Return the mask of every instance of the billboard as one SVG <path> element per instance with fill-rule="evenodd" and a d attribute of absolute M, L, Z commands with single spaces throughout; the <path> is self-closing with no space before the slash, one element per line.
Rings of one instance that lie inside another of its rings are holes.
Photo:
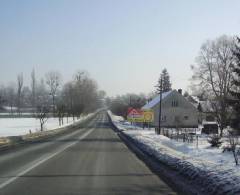
<path fill-rule="evenodd" d="M 139 109 L 129 108 L 128 111 L 127 116 L 127 120 L 130 122 L 153 122 L 154 118 L 154 114 L 152 110 L 143 110 Z"/>
<path fill-rule="evenodd" d="M 154 112 L 151 110 L 144 110 L 143 112 L 144 118 L 144 122 L 153 122 L 154 120 Z"/>
<path fill-rule="evenodd" d="M 144 118 L 143 117 L 143 111 L 139 109 L 129 108 L 128 111 L 127 116 L 127 120 L 130 122 L 143 122 Z"/>

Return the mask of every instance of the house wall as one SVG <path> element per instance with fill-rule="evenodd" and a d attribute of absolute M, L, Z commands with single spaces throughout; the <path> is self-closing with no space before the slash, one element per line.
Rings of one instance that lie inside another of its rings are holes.
<path fill-rule="evenodd" d="M 198 113 L 197 109 L 180 94 L 176 91 L 173 91 L 172 93 L 168 95 L 165 99 L 162 100 L 162 115 L 161 126 L 164 127 L 177 127 L 175 126 L 182 127 L 197 127 L 198 125 Z M 154 124 L 157 128 L 159 121 L 159 104 L 157 104 L 157 105 L 153 107 L 154 113 Z"/>

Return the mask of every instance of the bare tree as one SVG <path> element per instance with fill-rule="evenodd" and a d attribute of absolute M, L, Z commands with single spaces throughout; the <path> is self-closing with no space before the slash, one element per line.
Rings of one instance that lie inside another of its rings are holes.
<path fill-rule="evenodd" d="M 1 108 L 2 107 L 4 102 L 5 102 L 4 96 L 5 94 L 4 95 L 5 91 L 5 90 L 3 86 L 1 86 L 0 91 L 0 110 Z"/>
<path fill-rule="evenodd" d="M 234 41 L 231 37 L 223 36 L 212 41 L 208 41 L 202 45 L 199 56 L 196 58 L 197 65 L 196 67 L 192 66 L 194 74 L 193 76 L 194 86 L 196 88 L 200 91 L 205 93 L 208 97 L 211 103 L 212 110 L 214 111 L 216 118 L 220 126 L 220 134 L 222 137 L 223 129 L 227 126 L 230 116 L 230 111 L 228 105 L 228 101 L 230 94 L 230 89 L 232 85 L 232 71 L 231 69 L 233 61 L 233 55 L 232 50 L 234 45 Z"/>
<path fill-rule="evenodd" d="M 59 122 L 59 126 L 63 125 L 64 123 L 63 118 L 64 120 L 65 113 L 66 109 L 65 111 L 65 107 L 64 103 L 60 102 L 57 104 L 57 113 Z"/>
<path fill-rule="evenodd" d="M 33 69 L 31 73 L 31 103 L 34 108 L 36 105 L 36 81 L 35 70 Z"/>
<path fill-rule="evenodd" d="M 35 118 L 39 120 L 40 122 L 41 131 L 43 131 L 44 124 L 45 124 L 48 119 L 49 115 L 50 108 L 49 103 L 47 92 L 45 88 L 45 84 L 43 79 L 41 79 L 41 80 L 37 86 L 36 87 L 36 107 Z"/>
<path fill-rule="evenodd" d="M 75 75 L 74 84 L 75 93 L 74 98 L 74 111 L 78 118 L 80 117 L 80 115 L 90 107 L 89 104 L 93 104 L 92 98 L 91 96 L 95 90 L 96 88 L 94 87 L 97 87 L 93 84 L 94 82 L 94 81 L 90 79 L 88 73 L 83 71 L 80 71 Z"/>
<path fill-rule="evenodd" d="M 55 99 L 57 91 L 60 85 L 61 80 L 61 76 L 59 72 L 55 71 L 51 71 L 46 74 L 46 84 L 47 84 L 49 88 L 50 94 L 52 97 L 53 112 L 55 112 Z"/>
<path fill-rule="evenodd" d="M 63 87 L 61 98 L 62 98 L 65 106 L 65 110 L 68 114 L 72 115 L 73 119 L 73 121 L 75 117 L 79 118 L 82 113 L 87 113 L 91 112 L 95 110 L 99 107 L 102 106 L 100 99 L 104 97 L 106 95 L 103 91 L 99 93 L 96 82 L 92 79 L 89 77 L 88 73 L 87 73 L 83 71 L 79 71 L 74 77 L 74 80 L 65 84 Z"/>
<path fill-rule="evenodd" d="M 234 131 L 229 131 L 229 139 L 230 149 L 232 152 L 235 162 L 236 166 L 237 165 L 239 164 L 238 153 L 239 148 L 236 146 L 240 145 L 239 141 L 238 136 L 234 134 Z"/>
<path fill-rule="evenodd" d="M 48 114 L 49 110 L 47 106 L 43 105 L 39 105 L 38 107 L 37 105 L 37 111 L 35 115 L 35 118 L 38 119 L 39 119 L 40 123 L 40 130 L 43 131 L 44 124 L 45 124 L 48 119 Z"/>
<path fill-rule="evenodd" d="M 20 115 L 20 109 L 21 105 L 22 101 L 21 103 L 22 99 L 22 95 L 23 81 L 23 75 L 21 72 L 17 77 L 17 102 L 18 112 Z"/>
<path fill-rule="evenodd" d="M 36 107 L 42 104 L 43 102 L 43 100 L 45 100 L 44 104 L 47 104 L 49 107 L 49 100 L 52 101 L 50 97 L 49 96 L 48 91 L 47 91 L 45 82 L 43 78 L 42 77 L 38 83 L 37 81 L 36 88 Z"/>
<path fill-rule="evenodd" d="M 74 121 L 75 118 L 74 109 L 73 110 L 74 106 L 74 97 L 75 93 L 74 86 L 72 82 L 70 82 L 66 83 L 63 87 L 62 94 L 63 101 L 65 102 L 66 106 L 66 110 L 68 115 L 67 116 L 73 115 L 72 116 Z"/>
<path fill-rule="evenodd" d="M 22 105 L 23 107 L 27 107 L 31 106 L 31 91 L 29 87 L 28 86 L 24 86 L 22 90 L 22 99 L 21 97 L 22 101 Z"/>
<path fill-rule="evenodd" d="M 12 83 L 13 84 L 9 84 L 9 85 L 6 89 L 8 103 L 11 109 L 11 114 L 13 114 L 13 107 L 15 102 L 16 96 L 15 88 L 16 86 Z"/>

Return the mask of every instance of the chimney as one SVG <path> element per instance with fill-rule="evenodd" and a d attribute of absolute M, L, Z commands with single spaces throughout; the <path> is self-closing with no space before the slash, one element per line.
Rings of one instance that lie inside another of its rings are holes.
<path fill-rule="evenodd" d="M 182 95 L 182 89 L 178 89 L 178 93 Z"/>

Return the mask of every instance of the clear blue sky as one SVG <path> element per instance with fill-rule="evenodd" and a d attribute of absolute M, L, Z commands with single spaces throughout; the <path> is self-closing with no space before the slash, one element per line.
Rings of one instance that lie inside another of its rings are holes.
<path fill-rule="evenodd" d="M 239 35 L 240 29 L 240 0 L 203 0 L 199 1 L 189 0 L 92 0 L 69 0 L 63 1 L 59 0 L 37 1 L 31 0 L 27 1 L 23 0 L 0 0 L 0 82 L 6 84 L 10 81 L 15 81 L 18 73 L 22 71 L 27 78 L 34 67 L 39 78 L 43 76 L 48 70 L 58 70 L 62 73 L 65 80 L 70 80 L 75 70 L 87 70 L 98 83 L 100 88 L 104 90 L 110 95 L 114 95 L 129 92 L 148 92 L 152 91 L 162 69 L 166 67 L 170 74 L 174 88 L 180 88 L 187 89 L 191 75 L 190 65 L 193 64 L 202 43 L 207 39 L 213 39 L 223 34 L 232 35 Z"/>

